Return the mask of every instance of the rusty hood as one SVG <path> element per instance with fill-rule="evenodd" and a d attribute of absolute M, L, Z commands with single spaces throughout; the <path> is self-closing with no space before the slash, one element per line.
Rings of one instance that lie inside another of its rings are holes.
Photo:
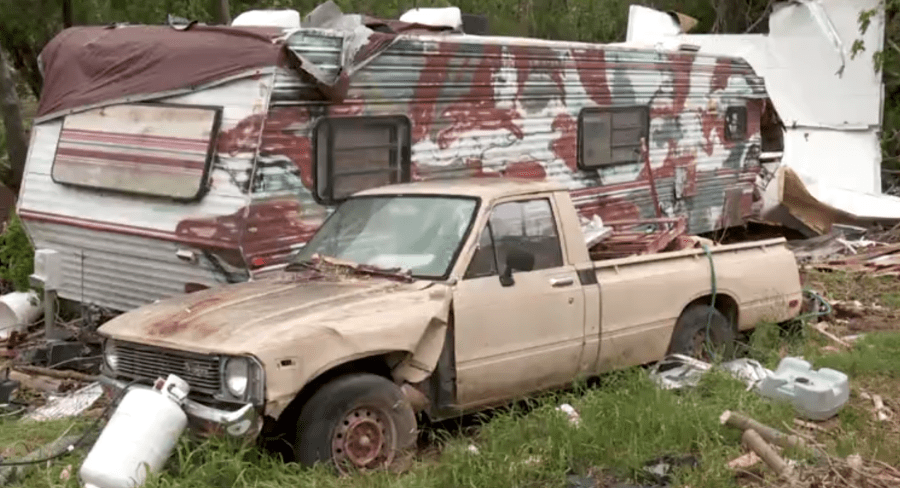
<path fill-rule="evenodd" d="M 365 350 L 374 336 L 381 342 L 393 342 L 396 350 L 413 350 L 427 324 L 442 313 L 446 296 L 443 286 L 421 281 L 409 283 L 374 279 L 298 282 L 272 279 L 229 285 L 159 301 L 121 315 L 105 323 L 99 330 L 101 334 L 113 339 L 203 353 L 238 354 L 252 354 L 258 357 L 276 356 L 286 349 L 308 344 L 334 342 L 342 342 L 342 349 Z M 401 324 L 406 324 L 420 330 L 411 330 Z"/>

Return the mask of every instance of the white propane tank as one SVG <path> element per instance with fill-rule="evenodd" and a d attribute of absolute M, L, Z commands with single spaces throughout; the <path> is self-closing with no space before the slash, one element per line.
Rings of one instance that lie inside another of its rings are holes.
<path fill-rule="evenodd" d="M 112 416 L 80 468 L 80 477 L 86 488 L 132 488 L 142 485 L 149 473 L 158 472 L 171 454 L 177 441 L 187 425 L 187 416 L 181 407 L 189 391 L 189 385 L 177 376 L 170 374 L 160 389 L 158 383 L 156 388 L 133 388 L 128 391 Z"/>

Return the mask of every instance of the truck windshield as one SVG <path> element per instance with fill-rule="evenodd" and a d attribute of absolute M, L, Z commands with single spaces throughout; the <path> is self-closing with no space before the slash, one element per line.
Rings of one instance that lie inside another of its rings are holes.
<path fill-rule="evenodd" d="M 330 257 L 385 269 L 399 269 L 416 277 L 438 279 L 447 275 L 470 227 L 478 202 L 473 198 L 427 196 L 374 196 L 351 198 L 340 205 L 292 261 L 298 263 L 311 261 L 315 255 Z"/>

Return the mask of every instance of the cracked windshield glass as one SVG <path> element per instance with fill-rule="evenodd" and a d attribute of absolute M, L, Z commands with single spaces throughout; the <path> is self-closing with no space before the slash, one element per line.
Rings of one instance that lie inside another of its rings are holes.
<path fill-rule="evenodd" d="M 447 274 L 473 217 L 478 201 L 470 198 L 421 196 L 360 197 L 345 201 L 323 225 L 320 230 L 297 255 L 293 262 L 311 261 L 316 254 L 388 270 L 398 269 L 418 277 L 437 278 Z"/>

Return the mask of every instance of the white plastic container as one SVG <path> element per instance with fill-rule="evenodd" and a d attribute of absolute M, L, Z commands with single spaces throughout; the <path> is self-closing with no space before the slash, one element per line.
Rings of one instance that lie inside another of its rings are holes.
<path fill-rule="evenodd" d="M 813 420 L 825 420 L 837 414 L 848 401 L 850 389 L 848 377 L 844 373 L 827 368 L 822 368 L 817 371 L 812 370 L 810 363 L 799 358 L 788 357 L 781 360 L 775 372 L 762 379 L 758 387 L 760 394 L 766 397 L 791 402 L 800 416 Z"/>
<path fill-rule="evenodd" d="M 189 391 L 188 384 L 175 375 L 169 375 L 161 389 L 133 388 L 126 394 L 81 466 L 80 477 L 86 488 L 133 488 L 143 484 L 148 474 L 158 472 L 172 453 L 178 439 L 186 427 L 188 421 L 182 405 Z"/>
<path fill-rule="evenodd" d="M 8 338 L 13 331 L 21 331 L 26 330 L 27 326 L 37 321 L 41 316 L 43 311 L 41 305 L 40 299 L 36 292 L 32 291 L 26 292 L 15 292 L 6 294 L 0 297 L 0 340 Z"/>

